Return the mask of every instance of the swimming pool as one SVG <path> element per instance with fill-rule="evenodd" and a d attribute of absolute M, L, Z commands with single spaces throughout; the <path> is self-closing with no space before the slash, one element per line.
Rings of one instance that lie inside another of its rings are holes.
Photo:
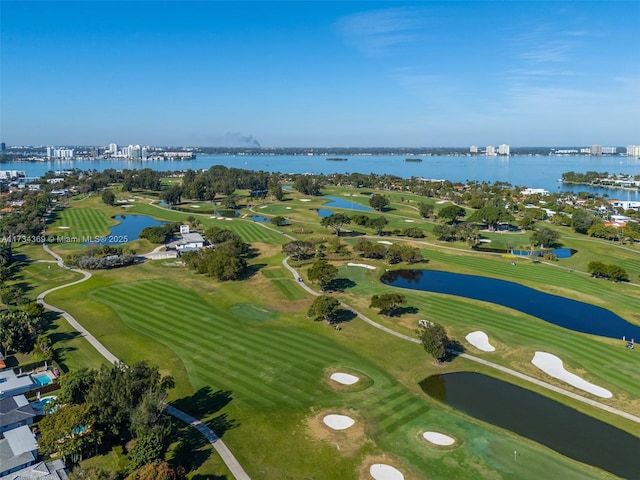
<path fill-rule="evenodd" d="M 53 382 L 50 376 L 45 372 L 42 373 L 36 374 L 31 376 L 34 381 L 40 386 L 47 385 Z"/>

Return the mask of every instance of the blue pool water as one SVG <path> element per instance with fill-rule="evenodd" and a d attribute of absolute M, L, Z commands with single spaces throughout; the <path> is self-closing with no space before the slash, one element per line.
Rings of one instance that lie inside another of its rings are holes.
<path fill-rule="evenodd" d="M 632 324 L 610 311 L 600 307 L 543 292 L 511 282 L 486 277 L 431 270 L 389 270 L 380 279 L 386 284 L 398 287 L 458 296 L 493 303 L 517 310 L 562 327 L 579 332 L 619 339 L 623 337 L 640 339 L 640 326 Z"/>
<path fill-rule="evenodd" d="M 33 375 L 31 376 L 34 381 L 39 385 L 41 386 L 50 384 L 52 381 L 50 377 L 45 373 L 38 373 L 40 374 Z"/>

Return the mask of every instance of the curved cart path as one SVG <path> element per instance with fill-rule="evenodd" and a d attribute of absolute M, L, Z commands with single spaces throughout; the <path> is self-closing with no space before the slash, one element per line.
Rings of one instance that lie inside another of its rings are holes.
<path fill-rule="evenodd" d="M 566 396 L 592 406 L 640 424 L 640 417 L 623 411 L 548 383 L 517 371 L 472 355 L 449 350 L 449 352 L 466 359 L 500 371 L 544 388 Z M 352 312 L 359 318 L 372 326 L 404 340 L 418 344 L 422 343 L 418 339 L 398 332 L 380 324 L 372 320 L 343 302 L 340 302 L 342 307 Z M 288 257 L 283 260 L 283 264 L 293 275 L 295 279 L 300 278 L 298 272 L 288 264 Z M 315 296 L 322 295 L 299 280 L 298 284 L 302 286 L 306 291 Z"/>
<path fill-rule="evenodd" d="M 54 291 L 84 282 L 92 276 L 90 272 L 77 269 L 73 269 L 65 266 L 62 258 L 54 252 L 52 252 L 46 244 L 42 246 L 46 252 L 55 258 L 56 263 L 62 268 L 82 274 L 83 278 L 73 282 L 52 288 L 42 293 L 38 296 L 36 301 L 48 309 L 61 315 L 103 356 L 111 363 L 119 362 L 119 359 L 106 348 L 72 316 L 67 312 L 57 308 L 45 302 L 46 295 Z M 169 405 L 167 407 L 167 413 L 187 423 L 191 426 L 199 431 L 209 442 L 217 452 L 234 477 L 238 480 L 249 480 L 251 479 L 226 445 L 209 427 L 199 420 Z"/>

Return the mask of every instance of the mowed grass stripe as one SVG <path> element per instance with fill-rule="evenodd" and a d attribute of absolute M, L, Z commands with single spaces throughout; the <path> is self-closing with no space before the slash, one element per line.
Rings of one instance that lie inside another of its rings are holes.
<path fill-rule="evenodd" d="M 231 337 L 237 342 L 242 342 L 248 348 L 254 348 L 259 345 L 268 350 L 270 354 L 278 355 L 282 347 L 287 347 L 289 354 L 295 356 L 302 362 L 321 365 L 341 352 L 339 348 L 327 342 L 320 344 L 317 338 L 307 334 L 302 336 L 303 332 L 293 332 L 283 329 L 277 331 L 261 330 L 259 335 L 255 335 L 240 326 L 233 320 L 224 321 L 224 316 L 211 317 L 209 313 L 204 322 L 201 316 L 195 321 L 196 315 L 188 316 L 182 316 L 178 315 L 184 308 L 178 306 L 170 307 L 163 303 L 163 310 L 157 314 L 163 319 L 158 323 L 158 329 L 168 322 L 180 330 L 189 330 L 197 336 L 192 340 L 196 342 L 202 338 L 202 332 L 206 325 L 216 330 L 211 332 L 217 336 Z M 149 310 L 148 303 L 153 294 L 149 293 L 139 297 L 139 302 L 133 301 L 135 295 L 133 291 L 122 290 L 119 296 L 116 292 L 102 296 L 101 301 L 108 303 L 112 300 L 117 300 L 116 305 L 125 304 L 122 302 L 129 302 L 128 310 L 139 309 L 142 321 L 149 321 Z M 311 347 L 317 355 L 309 359 L 308 352 Z M 171 321 L 171 318 L 179 318 L 180 324 Z M 199 309 L 196 305 L 192 304 L 186 308 Z M 208 323 L 209 318 L 214 322 Z M 176 314 L 172 315 L 173 310 Z"/>
<path fill-rule="evenodd" d="M 299 300 L 309 298 L 305 291 L 295 284 L 294 280 L 288 279 L 272 279 L 271 283 L 275 285 L 278 290 L 289 300 Z"/>
<path fill-rule="evenodd" d="M 377 422 L 377 429 L 384 431 L 387 434 L 393 433 L 401 427 L 416 420 L 416 418 L 428 413 L 430 409 L 423 400 L 413 398 L 411 403 L 401 410 L 395 410 L 395 406 L 389 410 L 395 412 L 391 415 L 387 415 Z"/>
<path fill-rule="evenodd" d="M 110 218 L 105 215 L 102 211 L 95 209 L 88 209 L 71 208 L 62 211 L 54 226 L 66 226 L 71 227 L 66 233 L 81 236 L 94 236 L 106 233 L 112 223 Z"/>

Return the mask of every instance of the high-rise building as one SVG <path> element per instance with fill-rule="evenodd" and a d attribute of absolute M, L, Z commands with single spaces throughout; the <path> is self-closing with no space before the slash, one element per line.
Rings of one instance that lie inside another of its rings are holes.
<path fill-rule="evenodd" d="M 500 144 L 498 148 L 498 154 L 501 155 L 510 155 L 510 146 L 506 144 Z"/>
<path fill-rule="evenodd" d="M 607 155 L 611 154 L 615 155 L 617 152 L 617 148 L 615 147 L 603 146 L 602 149 L 602 154 L 606 154 Z"/>
<path fill-rule="evenodd" d="M 600 145 L 591 145 L 590 150 L 590 155 L 594 155 L 598 156 L 602 155 L 602 146 Z"/>
<path fill-rule="evenodd" d="M 4 152 L 6 150 L 6 146 L 5 142 L 1 142 L 0 145 L 0 151 Z"/>
<path fill-rule="evenodd" d="M 470 146 L 470 153 L 475 154 L 479 153 L 478 152 L 478 147 L 474 145 L 475 146 Z"/>
<path fill-rule="evenodd" d="M 49 158 L 53 158 L 54 156 L 55 147 L 51 146 L 47 146 L 47 157 Z"/>
<path fill-rule="evenodd" d="M 115 155 L 118 153 L 118 145 L 114 143 L 110 143 L 112 144 L 109 144 L 108 151 L 110 154 Z"/>
<path fill-rule="evenodd" d="M 630 145 L 626 147 L 626 152 L 627 156 L 636 157 L 640 157 L 640 145 Z"/>
<path fill-rule="evenodd" d="M 485 151 L 485 155 L 488 156 L 495 156 L 496 154 L 495 149 L 496 148 L 490 145 L 486 147 Z"/>

